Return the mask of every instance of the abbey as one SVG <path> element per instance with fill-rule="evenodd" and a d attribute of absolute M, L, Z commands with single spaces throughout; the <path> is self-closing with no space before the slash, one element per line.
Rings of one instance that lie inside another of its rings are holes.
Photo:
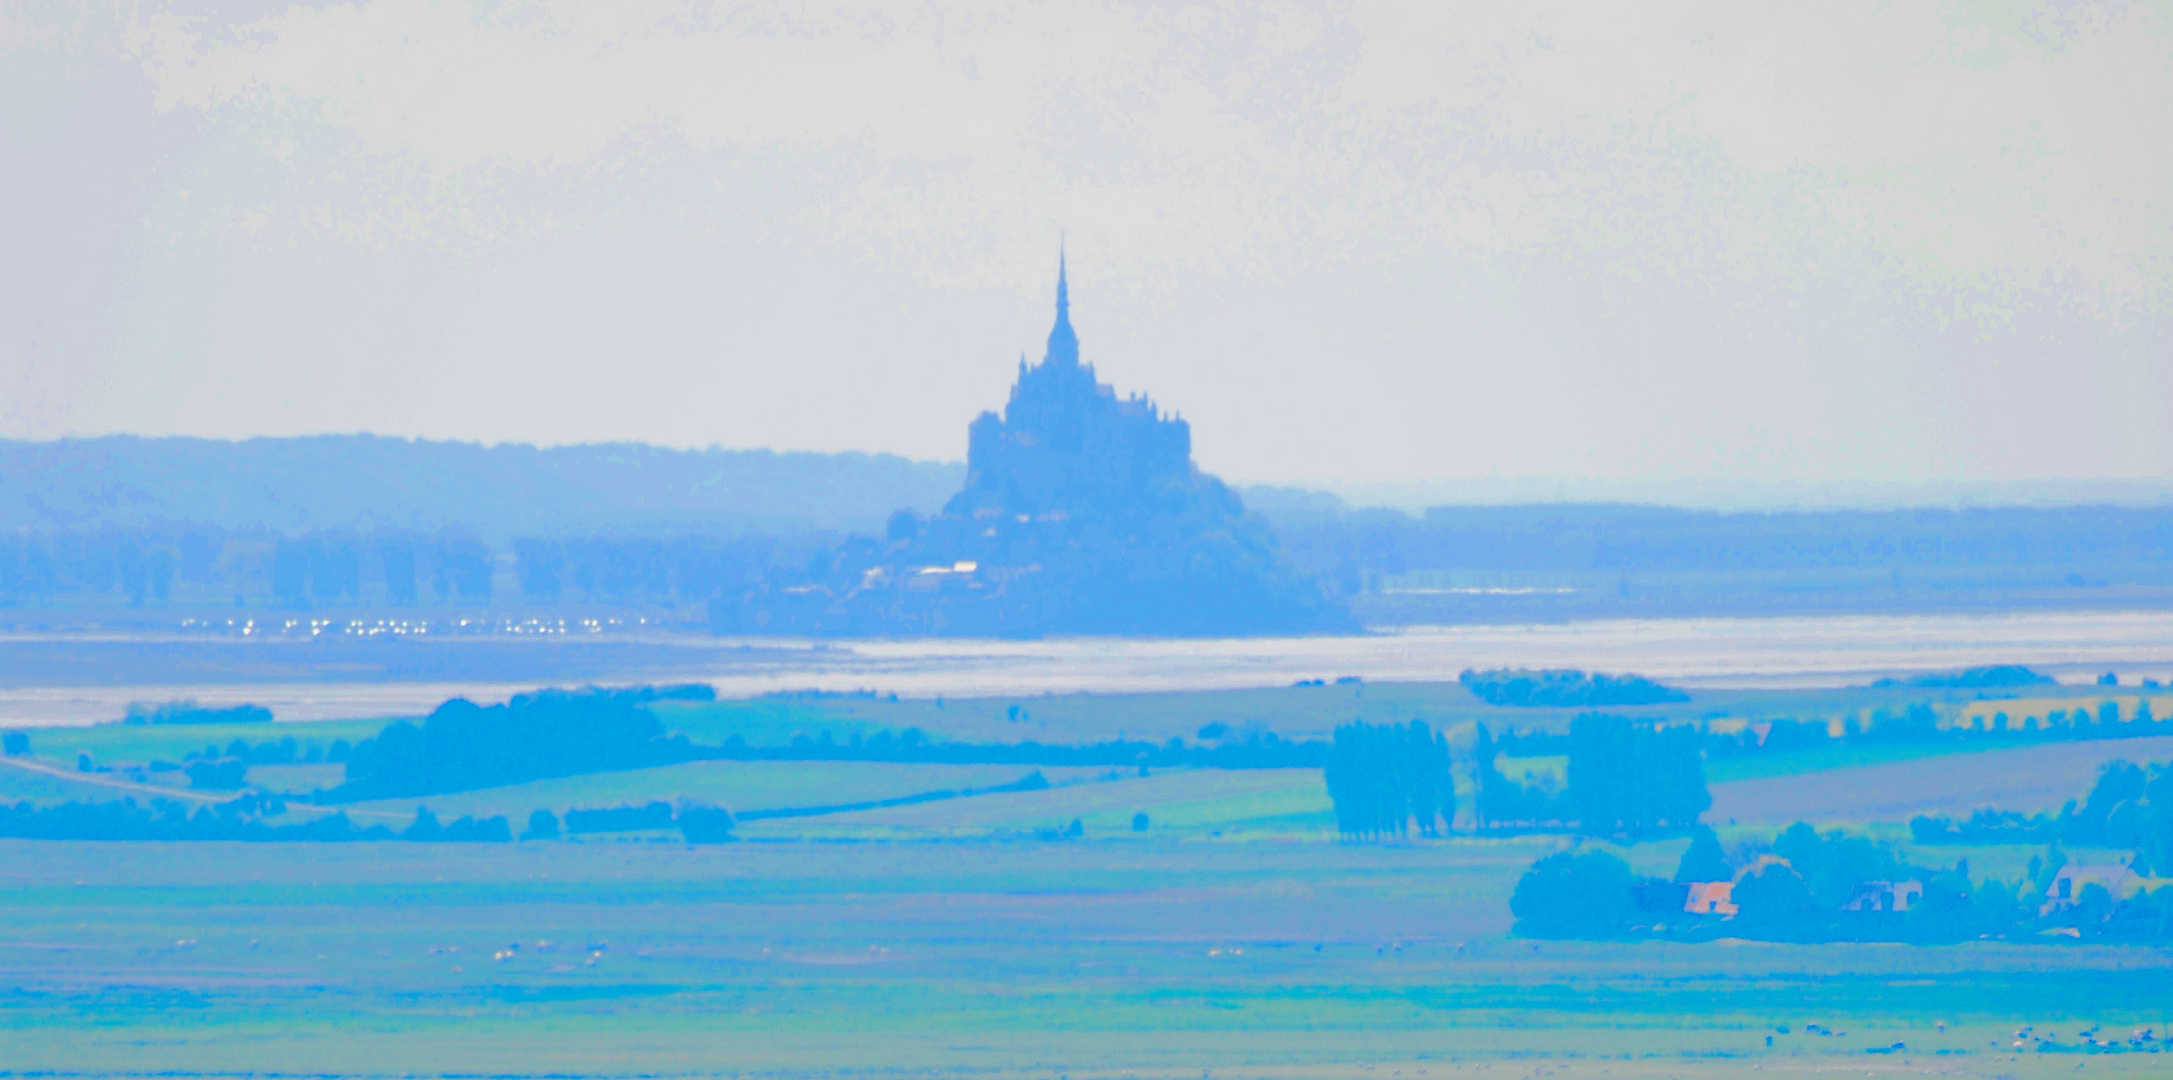
<path fill-rule="evenodd" d="M 798 580 L 775 580 L 712 605 L 712 621 L 720 632 L 861 635 L 925 634 L 1024 637 L 1058 634 L 1230 635 L 1297 633 L 1350 629 L 1349 616 L 1283 559 L 1272 531 L 1221 481 L 1198 470 L 1192 460 L 1190 427 L 1143 396 L 1119 397 L 1083 359 L 1071 318 L 1068 270 L 1060 256 L 1055 321 L 1042 362 L 1029 366 L 1023 358 L 1003 412 L 982 412 L 969 427 L 968 478 L 940 513 L 923 521 L 901 511 L 884 537 L 853 540 L 811 562 Z"/>
<path fill-rule="evenodd" d="M 969 427 L 968 478 L 964 489 L 947 504 L 944 513 L 1119 514 L 1146 507 L 1193 485 L 1190 431 L 1184 420 L 1162 416 L 1144 395 L 1118 399 L 1110 386 L 1098 382 L 1092 365 L 1081 362 L 1079 342 L 1070 320 L 1068 276 L 1060 258 L 1056 318 L 1042 363 L 1031 367 L 1021 358 L 1018 378 L 1003 414 L 984 412 Z"/>

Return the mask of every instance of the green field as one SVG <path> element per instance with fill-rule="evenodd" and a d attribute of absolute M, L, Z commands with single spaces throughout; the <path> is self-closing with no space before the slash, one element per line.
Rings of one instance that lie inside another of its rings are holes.
<path fill-rule="evenodd" d="M 505 816 L 519 822 L 536 808 L 562 813 L 569 808 L 595 808 L 687 799 L 725 806 L 740 812 L 798 808 L 815 808 L 893 799 L 926 793 L 988 788 L 1012 784 L 1037 770 L 1053 785 L 1073 785 L 1099 781 L 1111 771 L 1105 768 L 1040 768 L 1012 765 L 960 765 L 851 762 L 767 762 L 703 761 L 629 772 L 591 774 L 454 794 L 351 804 L 349 813 L 390 813 L 412 818 L 418 806 L 426 806 L 440 816 Z"/>
<path fill-rule="evenodd" d="M 1509 936 L 1508 898 L 1525 867 L 1573 840 L 1542 835 L 1341 843 L 1318 771 L 1041 769 L 1050 788 L 741 823 L 738 843 L 694 848 L 667 834 L 606 834 L 519 844 L 0 843 L 0 1075 L 642 1076 L 1415 1077 L 1670 1077 L 1863 1072 L 1986 1076 L 2163 1075 L 2168 1057 L 2014 1053 L 2013 1031 L 2025 1024 L 2072 1042 L 2087 1024 L 2120 1033 L 2173 1019 L 2173 951 L 1990 942 L 1946 947 L 1536 943 Z M 920 729 L 939 738 L 1070 741 L 1195 734 L 1208 721 L 1319 736 L 1340 719 L 1426 719 L 1456 732 L 1505 721 L 1449 684 L 941 703 L 831 697 L 669 707 L 667 725 L 705 743 Z M 1869 830 L 1924 865 L 1968 859 L 1977 876 L 2019 877 L 2033 852 L 2025 847 L 1907 849 L 1904 806 L 1952 791 L 2023 800 L 2085 784 L 2097 761 L 2162 739 L 1970 753 L 1815 752 L 1714 767 L 1716 803 L 1746 817 L 1724 840 L 1757 843 L 1791 810 Z M 692 798 L 747 810 L 830 806 L 1011 784 L 1031 769 L 1021 766 L 710 761 L 351 806 L 357 817 L 397 824 L 422 804 L 448 818 Z M 109 726 L 33 732 L 35 758 L 0 767 L 0 799 L 137 798 L 177 780 L 139 766 L 208 742 L 359 739 L 379 725 L 345 722 L 212 730 Z M 250 781 L 272 791 L 335 783 L 338 765 L 252 767 Z M 1681 838 L 1620 849 L 1638 873 L 1669 874 L 1686 844 Z M 1863 700 L 1831 692 L 1762 701 L 1739 696 L 1737 713 Z M 1517 758 L 1504 771 L 1559 776 L 1561 759 Z M 1558 727 L 1568 712 L 1516 713 L 1524 728 Z M 79 748 L 115 771 L 74 773 Z"/>
<path fill-rule="evenodd" d="M 1551 1067 L 1807 1065 L 1810 1058 L 2020 1075 L 2048 1065 L 2041 1054 L 2017 1064 L 2000 1051 L 2014 1027 L 2158 1026 L 2173 1007 L 2173 959 L 2158 951 L 1988 945 L 1941 948 L 1531 943 L 1504 936 L 1508 887 L 1553 838 L 1372 845 L 1182 837 L 1099 841 L 957 840 L 861 844 L 770 839 L 708 849 L 641 840 L 509 845 L 0 845 L 7 1069 L 78 1074 L 572 1075 L 922 1073 L 1065 1075 L 1402 1072 L 1548 1057 Z M 1919 1057 L 1871 1058 L 1864 1051 L 1898 1041 Z M 2092 1057 L 2092 1071 L 2141 1064 Z M 1803 1035 L 1813 1021 L 1847 1034 Z"/>

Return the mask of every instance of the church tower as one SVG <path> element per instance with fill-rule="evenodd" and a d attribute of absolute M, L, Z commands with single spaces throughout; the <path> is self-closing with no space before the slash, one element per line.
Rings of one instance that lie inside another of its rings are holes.
<path fill-rule="evenodd" d="M 1079 343 L 1069 317 L 1068 285 L 1065 253 L 1060 247 L 1059 278 L 1057 285 L 1056 320 L 1048 339 L 1045 362 L 1059 362 L 1076 367 L 1079 361 Z"/>

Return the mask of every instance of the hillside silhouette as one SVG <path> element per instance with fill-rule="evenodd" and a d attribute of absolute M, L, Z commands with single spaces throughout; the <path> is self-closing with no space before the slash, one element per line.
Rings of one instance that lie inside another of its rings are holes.
<path fill-rule="evenodd" d="M 38 442 L 0 439 L 0 530 L 95 530 L 194 527 L 291 535 L 328 530 L 468 530 L 494 541 L 525 535 L 722 533 L 876 529 L 899 507 L 937 508 L 962 477 L 956 463 L 917 462 L 892 455 L 798 453 L 720 449 L 684 450 L 634 443 L 545 447 L 417 440 L 367 434 L 236 440 L 111 436 Z"/>

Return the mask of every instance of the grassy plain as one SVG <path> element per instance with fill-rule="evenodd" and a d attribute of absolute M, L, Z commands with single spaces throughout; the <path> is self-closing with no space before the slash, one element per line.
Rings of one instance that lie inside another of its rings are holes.
<path fill-rule="evenodd" d="M 706 850 L 646 840 L 500 845 L 0 845 L 0 980 L 7 1069 L 24 1074 L 621 1075 L 1392 1075 L 1503 1066 L 1651 1075 L 1811 1066 L 2028 1075 L 2053 1057 L 2003 1053 L 2020 1023 L 2049 1032 L 2162 1024 L 2173 1005 L 2173 960 L 2158 950 L 1979 945 L 1944 948 L 1535 943 L 1506 937 L 1506 895 L 1524 866 L 1560 841 L 1542 837 L 1373 845 L 1182 836 L 1098 841 L 749 842 Z M 2125 1059 L 2088 1058 L 2091 1071 L 2144 1070 Z M 1867 1055 L 1900 1040 L 1909 1058 Z M 1806 1022 L 1847 1032 L 1807 1036 Z"/>
<path fill-rule="evenodd" d="M 411 817 L 420 805 L 439 815 L 505 816 L 519 823 L 534 809 L 592 808 L 691 799 L 746 811 L 825 807 L 892 799 L 935 792 L 988 788 L 1012 784 L 1037 770 L 1052 784 L 1070 785 L 1096 781 L 1110 772 L 1105 768 L 1062 768 L 1009 765 L 961 765 L 854 762 L 769 762 L 703 761 L 622 773 L 590 774 L 461 793 L 358 803 L 351 810 L 389 812 Z"/>
<path fill-rule="evenodd" d="M 2164 1075 L 2168 1057 L 2015 1053 L 2012 1033 L 2024 1024 L 2070 1045 L 2087 1024 L 2116 1035 L 2173 1019 L 2173 952 L 2153 949 L 1981 943 L 1949 947 L 1537 943 L 1509 937 L 1508 899 L 1525 867 L 1571 841 L 1550 835 L 1340 844 L 1318 771 L 1042 769 L 1052 788 L 742 824 L 740 843 L 695 849 L 666 836 L 622 835 L 505 845 L 0 843 L 0 1075 L 631 1076 L 1428 1077 L 1837 1075 Z M 980 740 L 1196 737 L 1208 722 L 1319 737 L 1341 719 L 1426 720 L 1460 735 L 1472 721 L 1556 729 L 1573 710 L 1488 710 L 1451 683 L 941 702 L 822 696 L 666 707 L 666 725 L 704 743 L 905 730 Z M 1908 808 L 1956 789 L 2006 806 L 2056 782 L 2081 790 L 2104 756 L 2173 757 L 2173 741 L 2154 738 L 1924 757 L 1882 752 L 1781 755 L 1733 775 L 1716 762 L 1716 810 L 1743 819 L 1725 838 L 1755 842 L 1792 817 L 1865 827 L 1898 844 Z M 830 805 L 1012 783 L 1027 767 L 706 761 L 356 807 L 357 813 L 407 818 L 419 800 L 443 817 L 695 797 L 746 809 Z M 377 722 L 206 729 L 114 726 L 32 732 L 40 768 L 0 768 L 0 797 L 53 801 L 134 790 L 129 765 L 234 738 L 358 739 Z M 1904 699 L 1838 692 L 1702 694 L 1674 716 L 1819 716 Z M 2022 848 L 1934 848 L 1905 854 L 2012 880 L 2032 853 Z M 277 789 L 315 786 L 337 766 L 252 768 L 251 780 Z M 1672 872 L 1681 839 L 1626 849 L 1639 873 Z M 71 774 L 78 748 L 119 770 Z M 1547 773 L 1558 759 L 1504 762 Z M 1076 818 L 1084 838 L 1050 838 Z"/>
<path fill-rule="evenodd" d="M 1783 825 L 1797 820 L 1836 825 L 1863 822 L 1905 822 L 1919 814 L 1965 815 L 1985 807 L 2026 813 L 2058 810 L 2066 801 L 2083 799 L 2105 762 L 2123 759 L 2139 763 L 2173 761 L 2173 736 L 2046 744 L 2036 746 L 1872 761 L 1851 767 L 1777 774 L 1713 785 L 1714 802 L 1708 820 Z"/>

